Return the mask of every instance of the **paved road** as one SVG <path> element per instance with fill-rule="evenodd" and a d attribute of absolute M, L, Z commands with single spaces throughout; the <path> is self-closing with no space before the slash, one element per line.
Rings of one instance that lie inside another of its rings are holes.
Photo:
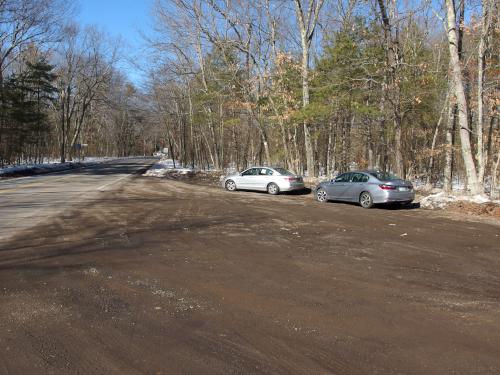
<path fill-rule="evenodd" d="M 40 175 L 28 177 L 0 180 L 0 244 L 21 231 L 46 220 L 50 217 L 62 212 L 83 201 L 91 198 L 94 194 L 108 190 L 118 186 L 127 177 L 153 163 L 155 159 L 135 158 L 129 158 L 110 161 L 79 169 Z"/>

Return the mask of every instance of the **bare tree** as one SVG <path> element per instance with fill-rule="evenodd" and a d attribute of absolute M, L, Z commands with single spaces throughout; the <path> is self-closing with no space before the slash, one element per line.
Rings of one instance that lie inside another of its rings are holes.
<path fill-rule="evenodd" d="M 469 189 L 472 194 L 478 194 L 483 192 L 482 184 L 478 179 L 478 177 L 472 154 L 470 138 L 469 116 L 467 102 L 464 87 L 464 80 L 459 57 L 457 29 L 456 16 L 456 12 L 453 0 L 445 0 L 447 23 L 447 33 L 450 57 L 451 71 L 451 76 L 453 83 L 454 93 L 458 108 L 458 121 L 460 128 L 460 135 L 462 156 L 464 163 L 467 179 Z"/>
<path fill-rule="evenodd" d="M 395 170 L 398 175 L 404 176 L 402 149 L 402 118 L 400 106 L 400 89 L 399 85 L 398 72 L 400 64 L 399 45 L 398 37 L 393 35 L 393 26 L 384 0 L 378 0 L 379 9 L 382 20 L 384 34 L 386 57 L 386 76 L 383 88 L 383 93 L 384 97 L 388 96 L 389 102 L 392 107 L 392 114 L 394 126 L 394 138 Z M 393 3 L 393 14 L 396 10 L 397 4 Z"/>
<path fill-rule="evenodd" d="M 477 150 L 476 157 L 478 165 L 478 179 L 479 183 L 483 183 L 486 165 L 487 155 L 485 155 L 483 140 L 484 114 L 484 83 L 485 73 L 486 57 L 488 50 L 488 36 L 490 32 L 492 15 L 494 8 L 494 0 L 482 0 L 482 6 L 483 14 L 481 18 L 481 29 L 478 50 L 477 87 L 477 124 L 476 128 L 477 138 Z"/>
<path fill-rule="evenodd" d="M 325 0 L 295 0 L 295 5 L 297 22 L 299 26 L 300 38 L 302 50 L 302 84 L 303 106 L 305 109 L 309 104 L 309 78 L 310 50 L 321 10 Z M 315 175 L 315 162 L 313 146 L 309 126 L 305 119 L 303 124 L 304 134 L 304 142 L 306 153 L 307 169 L 310 177 Z"/>
<path fill-rule="evenodd" d="M 31 44 L 36 44 L 40 46 L 55 42 L 59 39 L 61 26 L 64 22 L 65 16 L 71 13 L 72 6 L 62 5 L 60 0 L 0 0 L 0 112 L 4 110 L 5 99 L 4 86 L 7 74 L 12 73 L 12 68 L 24 51 Z M 3 153 L 2 147 L 5 124 L 5 117 L 3 113 L 0 116 L 0 160 Z"/>
<path fill-rule="evenodd" d="M 77 26 L 67 28 L 66 37 L 60 52 L 60 67 L 58 83 L 59 87 L 60 137 L 60 158 L 63 163 L 67 157 L 72 157 L 73 150 L 81 133 L 91 103 L 97 99 L 110 77 L 117 55 L 116 44 L 109 48 L 102 34 L 92 28 L 87 29 L 81 34 Z"/>

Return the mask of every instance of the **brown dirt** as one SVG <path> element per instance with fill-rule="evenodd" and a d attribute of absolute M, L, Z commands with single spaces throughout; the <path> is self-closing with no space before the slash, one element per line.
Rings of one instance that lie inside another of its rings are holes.
<path fill-rule="evenodd" d="M 484 203 L 480 204 L 471 202 L 461 201 L 457 201 L 459 202 L 454 202 L 448 205 L 447 209 L 451 211 L 466 215 L 472 215 L 489 217 L 497 219 L 500 219 L 500 205 L 495 203 Z"/>
<path fill-rule="evenodd" d="M 164 178 L 179 181 L 187 182 L 191 184 L 195 184 L 205 186 L 217 187 L 221 186 L 221 180 L 224 175 L 222 172 L 214 171 L 197 171 L 193 173 L 181 173 L 174 171 L 168 173 Z"/>
<path fill-rule="evenodd" d="M 102 193 L 101 198 L 23 234 L 11 242 L 0 244 L 0 373 L 113 374 L 229 373 L 308 374 L 330 373 L 399 374 L 479 374 L 500 372 L 500 226 L 448 220 L 425 210 L 365 210 L 351 204 L 318 204 L 308 195 L 282 195 L 274 197 L 258 193 L 228 193 L 219 188 L 203 187 L 173 180 L 138 177 L 118 191 Z"/>

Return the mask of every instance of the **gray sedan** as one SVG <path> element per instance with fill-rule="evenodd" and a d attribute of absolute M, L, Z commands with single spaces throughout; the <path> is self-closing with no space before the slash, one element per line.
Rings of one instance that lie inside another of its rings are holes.
<path fill-rule="evenodd" d="M 330 181 L 320 183 L 315 190 L 316 199 L 320 202 L 324 202 L 331 200 L 357 202 L 364 208 L 369 208 L 378 203 L 390 203 L 409 204 L 414 200 L 415 194 L 411 182 L 399 178 L 387 172 L 373 171 L 355 171 L 342 174 Z"/>
<path fill-rule="evenodd" d="M 247 190 L 266 191 L 270 194 L 276 195 L 281 192 L 297 190 L 301 190 L 305 188 L 302 176 L 298 176 L 287 170 L 282 168 L 260 167 L 252 167 L 242 172 L 226 177 L 223 181 L 223 187 L 229 191 L 234 191 L 240 189 Z"/>

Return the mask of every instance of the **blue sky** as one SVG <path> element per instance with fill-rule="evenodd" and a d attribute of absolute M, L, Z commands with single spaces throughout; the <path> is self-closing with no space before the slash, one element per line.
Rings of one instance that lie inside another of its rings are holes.
<path fill-rule="evenodd" d="M 151 24 L 151 11 L 153 0 L 81 0 L 77 17 L 78 21 L 83 25 L 95 25 L 100 29 L 107 32 L 111 37 L 121 37 L 125 43 L 124 50 L 125 54 L 133 58 L 135 53 L 141 49 L 143 41 L 140 35 L 140 30 L 147 32 Z M 140 72 L 127 62 L 121 62 L 121 68 L 125 70 L 131 80 L 136 83 L 140 83 Z"/>

